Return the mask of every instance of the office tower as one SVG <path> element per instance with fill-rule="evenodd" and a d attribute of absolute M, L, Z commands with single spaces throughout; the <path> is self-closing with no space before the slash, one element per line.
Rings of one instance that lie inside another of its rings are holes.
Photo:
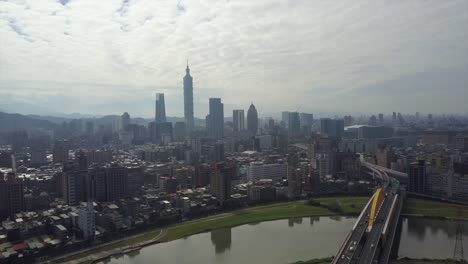
<path fill-rule="evenodd" d="M 157 123 L 161 123 L 166 122 L 166 118 L 165 105 L 164 93 L 158 93 L 156 94 L 155 111 L 155 122 Z"/>
<path fill-rule="evenodd" d="M 68 142 L 64 140 L 59 140 L 61 141 L 56 141 L 53 148 L 53 162 L 54 164 L 61 163 L 59 164 L 64 164 L 68 161 L 69 155 L 69 153 Z"/>
<path fill-rule="evenodd" d="M 214 164 L 213 170 L 210 176 L 210 191 L 212 195 L 213 195 L 222 203 L 230 198 L 231 192 L 231 179 L 235 177 L 235 167 L 234 167 L 223 162 Z"/>
<path fill-rule="evenodd" d="M 258 126 L 258 115 L 257 111 L 255 107 L 252 102 L 249 108 L 247 114 L 247 128 L 251 135 L 255 135 L 257 134 Z"/>
<path fill-rule="evenodd" d="M 284 124 L 284 126 L 287 130 L 289 126 L 289 116 L 290 112 L 288 111 L 283 111 L 281 117 L 282 117 L 281 120 Z"/>
<path fill-rule="evenodd" d="M 397 116 L 396 112 L 393 112 L 392 115 L 392 123 L 396 123 L 397 120 Z"/>
<path fill-rule="evenodd" d="M 300 120 L 299 113 L 297 112 L 289 112 L 288 125 L 288 132 L 292 135 L 298 135 L 300 132 Z"/>
<path fill-rule="evenodd" d="M 224 114 L 223 103 L 221 103 L 221 98 L 210 98 L 209 101 L 209 114 L 207 117 L 207 132 L 208 136 L 217 139 L 222 139 L 224 135 Z"/>
<path fill-rule="evenodd" d="M 186 126 L 185 122 L 176 122 L 174 126 L 174 140 L 180 142 L 185 140 L 186 136 Z"/>
<path fill-rule="evenodd" d="M 384 122 L 384 118 L 383 113 L 379 113 L 378 116 L 379 124 L 381 124 L 381 126 Z"/>
<path fill-rule="evenodd" d="M 426 175 L 426 167 L 425 160 L 418 160 L 418 162 L 414 162 L 409 165 L 408 172 L 408 191 L 411 192 L 423 194 L 425 193 Z"/>
<path fill-rule="evenodd" d="M 128 188 L 128 179 L 127 168 L 114 163 L 101 166 L 94 166 L 89 169 L 88 174 L 89 179 L 95 184 L 92 191 L 93 196 L 97 201 L 106 202 L 110 202 L 118 200 L 127 196 Z"/>
<path fill-rule="evenodd" d="M 130 115 L 126 112 L 124 112 L 121 117 L 120 124 L 120 129 L 121 131 L 126 130 L 130 123 Z"/>
<path fill-rule="evenodd" d="M 191 135 L 194 125 L 194 119 L 193 98 L 193 80 L 190 74 L 190 70 L 187 62 L 186 73 L 186 74 L 183 79 L 184 97 L 184 114 L 186 126 L 187 131 L 188 135 Z"/>
<path fill-rule="evenodd" d="M 328 118 L 321 118 L 320 121 L 320 132 L 321 134 L 325 134 L 331 137 L 341 138 L 339 137 L 341 137 L 344 130 L 344 120 L 340 119 L 336 119 L 336 120 Z"/>
<path fill-rule="evenodd" d="M 239 132 L 244 130 L 245 128 L 244 114 L 244 110 L 233 110 L 233 127 L 235 132 Z"/>

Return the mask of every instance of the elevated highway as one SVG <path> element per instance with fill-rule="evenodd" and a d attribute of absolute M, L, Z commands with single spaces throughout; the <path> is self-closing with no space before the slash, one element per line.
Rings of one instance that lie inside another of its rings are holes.
<path fill-rule="evenodd" d="M 373 263 L 388 263 L 390 258 L 397 225 L 403 203 L 404 194 L 400 194 L 400 188 L 399 181 L 395 179 L 397 177 L 405 180 L 406 174 L 386 169 L 381 169 L 382 167 L 369 163 L 363 162 L 363 166 L 381 183 L 381 187 L 377 189 L 361 213 L 355 224 L 343 243 L 336 255 L 332 263 L 354 263 L 358 264 Z"/>

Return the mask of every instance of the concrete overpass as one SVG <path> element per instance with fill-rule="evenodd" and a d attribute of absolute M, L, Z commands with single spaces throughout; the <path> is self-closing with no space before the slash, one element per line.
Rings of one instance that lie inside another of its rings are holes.
<path fill-rule="evenodd" d="M 394 238 L 404 199 L 404 192 L 400 191 L 399 181 L 394 178 L 397 177 L 405 180 L 406 174 L 390 170 L 364 161 L 361 165 L 366 168 L 370 174 L 381 182 L 381 185 L 370 199 L 358 218 L 355 224 L 343 243 L 336 255 L 332 263 L 334 264 L 341 263 L 356 263 L 360 264 L 369 263 L 388 263 L 392 252 Z"/>

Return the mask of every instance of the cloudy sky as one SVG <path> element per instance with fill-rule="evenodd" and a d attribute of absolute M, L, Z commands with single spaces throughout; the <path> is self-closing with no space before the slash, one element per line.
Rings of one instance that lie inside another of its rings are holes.
<path fill-rule="evenodd" d="M 424 112 L 468 112 L 468 0 L 413 0 L 407 1 L 351 0 L 347 1 L 311 0 L 226 0 L 222 1 L 206 0 L 146 0 L 101 0 L 26 0 L 10 1 L 0 1 L 0 110 L 25 113 L 58 113 L 115 114 L 127 111 L 134 116 L 153 117 L 155 92 L 165 92 L 167 115 L 183 116 L 182 79 L 188 58 L 194 80 L 195 116 L 206 116 L 208 97 L 220 97 L 224 100 L 226 117 L 233 108 L 246 108 L 253 101 L 261 116 L 288 109 L 312 112 Z"/>

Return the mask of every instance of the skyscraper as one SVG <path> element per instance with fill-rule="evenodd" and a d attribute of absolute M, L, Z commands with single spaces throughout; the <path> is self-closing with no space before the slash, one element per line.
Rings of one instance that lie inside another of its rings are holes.
<path fill-rule="evenodd" d="M 192 129 L 193 131 L 194 121 L 193 99 L 193 81 L 191 76 L 189 67 L 187 62 L 186 73 L 186 74 L 183 79 L 184 93 L 184 114 L 186 125 L 188 135 L 191 135 Z"/>
<path fill-rule="evenodd" d="M 291 135 L 296 135 L 300 133 L 300 120 L 299 113 L 297 112 L 289 112 L 288 125 L 288 130 Z"/>
<path fill-rule="evenodd" d="M 209 114 L 207 117 L 207 132 L 208 136 L 217 139 L 222 139 L 224 135 L 224 106 L 222 102 L 221 103 L 221 98 L 209 98 Z"/>
<path fill-rule="evenodd" d="M 244 110 L 233 110 L 233 128 L 235 132 L 239 132 L 244 130 L 245 128 L 244 114 Z"/>
<path fill-rule="evenodd" d="M 120 125 L 120 129 L 121 131 L 126 130 L 130 123 L 130 115 L 126 112 L 125 111 L 121 117 Z"/>
<path fill-rule="evenodd" d="M 155 111 L 155 122 L 157 123 L 161 123 L 166 122 L 166 118 L 165 105 L 164 93 L 158 93 L 156 94 Z"/>
<path fill-rule="evenodd" d="M 257 111 L 255 107 L 252 102 L 249 108 L 247 114 L 247 128 L 251 135 L 255 135 L 257 134 L 258 126 L 258 115 Z"/>

